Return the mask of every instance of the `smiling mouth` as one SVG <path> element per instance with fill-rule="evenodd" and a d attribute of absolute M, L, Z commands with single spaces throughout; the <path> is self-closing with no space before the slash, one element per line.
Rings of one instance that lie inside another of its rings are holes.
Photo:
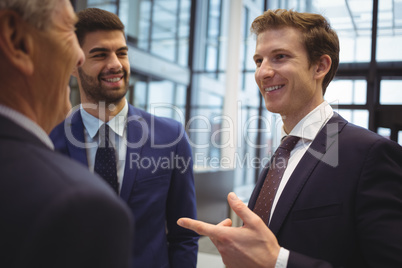
<path fill-rule="evenodd" d="M 107 82 L 114 83 L 115 83 L 121 80 L 123 77 L 118 77 L 114 78 L 106 79 L 101 79 Z"/>
<path fill-rule="evenodd" d="M 265 92 L 271 92 L 282 88 L 283 87 L 285 86 L 283 85 L 279 85 L 270 87 L 264 89 Z"/>

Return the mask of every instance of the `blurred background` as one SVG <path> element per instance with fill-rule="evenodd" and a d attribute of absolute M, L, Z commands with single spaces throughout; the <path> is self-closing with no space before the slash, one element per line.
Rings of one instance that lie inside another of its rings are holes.
<path fill-rule="evenodd" d="M 255 65 L 252 58 L 255 47 L 255 38 L 249 30 L 252 21 L 267 9 L 285 8 L 303 12 L 319 13 L 326 17 L 338 34 L 341 46 L 339 70 L 335 79 L 328 88 L 325 98 L 340 115 L 352 122 L 402 144 L 402 0 L 196 0 L 71 0 L 76 11 L 89 7 L 97 7 L 117 14 L 125 24 L 131 65 L 130 89 L 126 99 L 135 106 L 157 115 L 176 119 L 186 127 L 193 153 L 199 219 L 216 223 L 230 215 L 226 202 L 226 196 L 229 191 L 235 191 L 246 203 L 260 171 L 278 145 L 280 130 L 282 125 L 280 117 L 266 110 L 254 78 Z M 199 267 L 223 267 L 219 257 L 210 242 L 201 240 L 200 249 Z M 79 94 L 76 81 L 71 79 L 73 106 L 79 104 Z"/>

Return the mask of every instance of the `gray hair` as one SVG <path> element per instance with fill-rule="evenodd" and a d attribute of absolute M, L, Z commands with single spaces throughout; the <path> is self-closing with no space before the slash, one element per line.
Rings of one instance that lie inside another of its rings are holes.
<path fill-rule="evenodd" d="M 41 30 L 45 29 L 50 25 L 53 12 L 59 0 L 0 0 L 0 10 L 5 9 L 9 9 L 13 10 L 19 14 L 24 20 L 33 26 Z"/>

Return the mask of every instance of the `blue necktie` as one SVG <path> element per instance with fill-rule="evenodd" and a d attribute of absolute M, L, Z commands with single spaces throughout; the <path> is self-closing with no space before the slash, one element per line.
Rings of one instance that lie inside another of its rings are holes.
<path fill-rule="evenodd" d="M 107 124 L 103 124 L 99 129 L 98 134 L 100 139 L 99 146 L 96 153 L 94 171 L 102 177 L 105 181 L 109 183 L 116 193 L 118 194 L 118 183 L 117 176 L 116 159 L 115 150 L 112 144 L 109 139 L 109 134 L 110 128 Z"/>

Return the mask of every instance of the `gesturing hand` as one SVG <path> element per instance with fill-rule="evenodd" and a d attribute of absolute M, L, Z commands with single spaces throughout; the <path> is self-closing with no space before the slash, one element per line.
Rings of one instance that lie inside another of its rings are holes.
<path fill-rule="evenodd" d="M 229 205 L 238 216 L 243 220 L 244 224 L 242 227 L 232 227 L 232 223 L 230 219 L 226 219 L 218 224 L 214 225 L 199 221 L 187 218 L 182 218 L 178 220 L 178 225 L 196 232 L 201 235 L 208 236 L 217 248 L 221 255 L 224 264 L 229 268 L 245 268 L 274 267 L 280 250 L 280 247 L 275 236 L 261 219 L 253 212 L 233 193 L 229 193 L 228 198 Z"/>

